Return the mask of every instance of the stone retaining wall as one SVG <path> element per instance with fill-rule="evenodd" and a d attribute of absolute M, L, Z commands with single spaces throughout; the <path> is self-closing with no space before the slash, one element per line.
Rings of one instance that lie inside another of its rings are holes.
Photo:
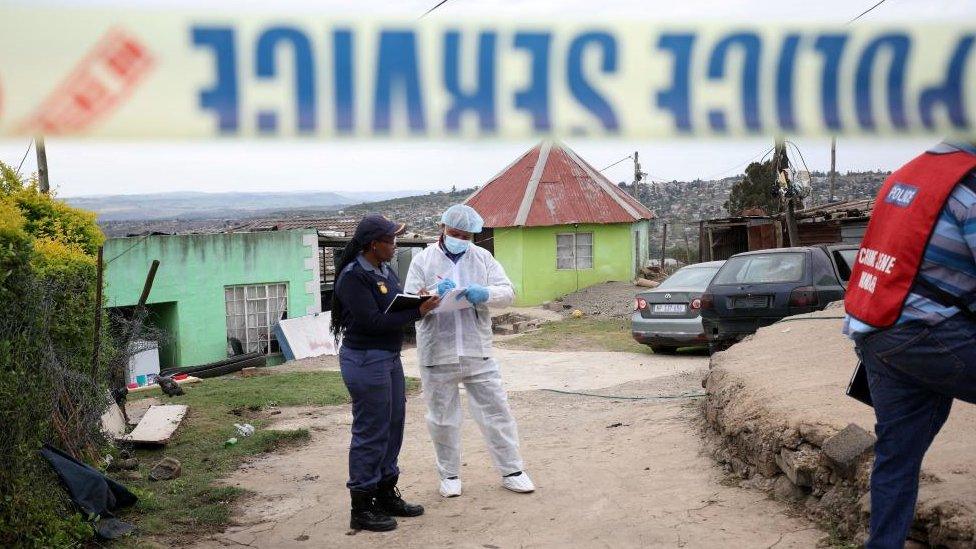
<path fill-rule="evenodd" d="M 869 480 L 873 454 L 873 411 L 842 394 L 856 360 L 846 339 L 834 336 L 839 330 L 839 323 L 829 310 L 811 316 L 812 321 L 778 324 L 764 329 L 742 343 L 713 356 L 710 371 L 704 383 L 707 393 L 702 405 L 708 452 L 745 486 L 762 489 L 791 504 L 843 539 L 860 543 L 866 539 L 870 505 Z M 953 549 L 973 549 L 976 526 L 976 429 L 972 422 L 976 414 L 971 406 L 960 402 L 923 465 L 920 498 L 912 538 L 921 545 L 944 546 Z"/>

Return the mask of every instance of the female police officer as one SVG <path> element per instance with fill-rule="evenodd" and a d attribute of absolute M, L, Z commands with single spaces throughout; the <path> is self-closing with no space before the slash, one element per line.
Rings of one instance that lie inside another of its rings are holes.
<path fill-rule="evenodd" d="M 405 503 L 396 487 L 399 473 L 397 462 L 403 436 L 405 408 L 404 377 L 400 357 L 404 326 L 418 320 L 438 305 L 437 297 L 430 298 L 416 309 L 385 313 L 386 308 L 400 291 L 398 276 L 386 263 L 394 257 L 397 236 L 404 231 L 404 225 L 395 223 L 379 215 L 368 215 L 358 225 L 354 237 L 345 249 L 337 269 L 338 274 L 332 303 L 331 330 L 337 340 L 342 336 L 342 345 L 339 353 L 341 374 L 352 399 L 353 424 L 349 458 L 350 479 L 347 484 L 352 499 L 351 528 L 378 531 L 394 530 L 397 525 L 394 516 L 411 517 L 423 514 L 423 506 Z"/>

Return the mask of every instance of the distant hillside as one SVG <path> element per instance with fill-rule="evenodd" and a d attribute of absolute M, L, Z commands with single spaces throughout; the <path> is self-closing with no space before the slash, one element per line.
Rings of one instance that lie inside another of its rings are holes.
<path fill-rule="evenodd" d="M 408 225 L 411 231 L 436 235 L 436 225 L 440 215 L 448 206 L 464 201 L 475 189 L 420 193 L 400 190 L 401 196 L 392 198 L 385 193 L 173 193 L 132 197 L 87 197 L 68 200 L 73 204 L 100 212 L 100 224 L 108 236 L 121 236 L 155 231 L 168 233 L 220 231 L 240 225 L 242 221 L 262 219 L 339 218 L 356 219 L 367 213 L 377 212 Z M 637 192 L 638 199 L 658 215 L 653 230 L 656 249 L 660 247 L 660 232 L 664 222 L 668 223 L 668 247 L 685 248 L 685 236 L 691 249 L 697 248 L 698 221 L 729 217 L 723 206 L 732 187 L 742 175 L 716 180 L 675 181 L 641 184 Z M 835 189 L 835 200 L 843 201 L 874 197 L 888 173 L 876 171 L 838 174 Z M 810 195 L 804 203 L 807 207 L 826 203 L 828 186 L 826 173 L 813 172 Z M 116 210 L 101 210 L 85 204 L 86 200 L 95 201 L 95 205 L 104 208 L 115 206 Z M 620 187 L 633 195 L 633 186 L 621 183 Z"/>
<path fill-rule="evenodd" d="M 285 211 L 298 209 L 331 212 L 348 205 L 417 194 L 416 191 L 370 192 L 309 192 L 259 192 L 255 193 L 235 192 L 220 193 L 188 192 L 70 197 L 65 199 L 71 205 L 96 212 L 100 222 L 148 220 L 189 220 L 234 219 L 249 217 L 275 211 Z"/>

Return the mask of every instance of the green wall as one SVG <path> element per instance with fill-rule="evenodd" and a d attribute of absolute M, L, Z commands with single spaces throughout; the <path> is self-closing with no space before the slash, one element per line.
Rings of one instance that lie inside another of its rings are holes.
<path fill-rule="evenodd" d="M 515 288 L 517 306 L 537 305 L 594 284 L 610 281 L 623 281 L 632 280 L 634 276 L 635 254 L 634 232 L 644 239 L 647 234 L 647 222 L 601 225 L 589 224 L 523 228 L 496 228 L 494 232 L 494 244 L 495 256 L 505 269 Z M 593 232 L 593 269 L 556 270 L 556 234 Z"/>
<path fill-rule="evenodd" d="M 287 317 L 292 318 L 320 311 L 319 265 L 317 253 L 317 233 L 313 230 L 266 232 L 160 236 L 109 239 L 105 245 L 105 291 L 108 307 L 129 306 L 137 303 L 152 259 L 160 259 L 160 264 L 148 302 L 157 316 L 159 325 L 170 330 L 175 326 L 175 342 L 171 348 L 161 350 L 161 359 L 186 367 L 227 357 L 226 324 L 224 287 L 231 285 L 284 282 L 288 284 Z"/>

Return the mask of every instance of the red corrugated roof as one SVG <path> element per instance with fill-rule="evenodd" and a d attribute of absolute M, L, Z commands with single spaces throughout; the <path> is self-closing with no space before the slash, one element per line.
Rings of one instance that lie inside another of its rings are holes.
<path fill-rule="evenodd" d="M 481 214 L 487 227 L 534 226 L 547 226 L 577 223 L 624 223 L 656 217 L 652 212 L 614 184 L 562 143 L 545 141 L 525 153 L 465 201 Z"/>

